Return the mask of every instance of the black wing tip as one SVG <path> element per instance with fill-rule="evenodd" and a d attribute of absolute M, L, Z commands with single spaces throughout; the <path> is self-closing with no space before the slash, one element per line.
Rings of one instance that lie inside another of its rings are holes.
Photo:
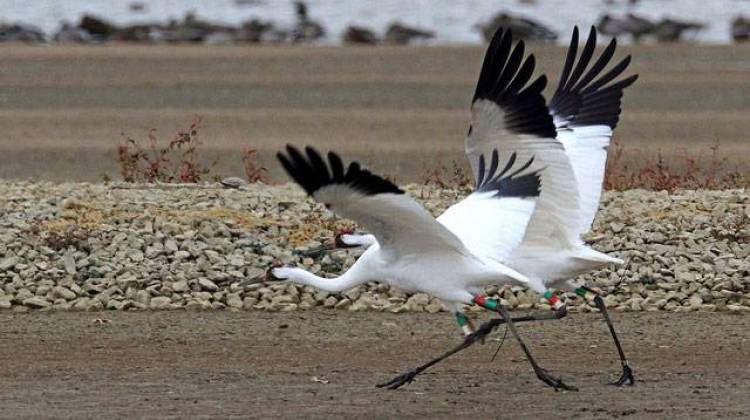
<path fill-rule="evenodd" d="M 519 175 L 531 166 L 534 160 L 533 156 L 521 166 L 512 172 L 509 172 L 514 166 L 517 155 L 513 152 L 509 157 L 503 169 L 498 172 L 496 171 L 497 163 L 493 164 L 485 176 L 480 175 L 480 179 L 477 184 L 476 191 L 481 192 L 494 192 L 493 198 L 520 198 L 539 197 L 541 190 L 541 169 L 536 170 Z M 498 162 L 497 151 L 496 148 L 493 152 L 493 162 Z M 483 154 L 479 159 L 484 160 Z"/>
<path fill-rule="evenodd" d="M 487 100 L 493 102 L 505 112 L 505 120 L 507 128 L 514 133 L 536 135 L 542 137 L 555 137 L 556 132 L 552 118 L 549 113 L 542 91 L 546 85 L 546 77 L 538 78 L 529 84 L 536 65 L 535 55 L 531 54 L 524 58 L 525 50 L 525 44 L 523 40 L 517 41 L 515 47 L 511 48 L 513 41 L 511 31 L 499 27 L 496 32 L 486 52 L 472 103 L 482 100 Z"/>
<path fill-rule="evenodd" d="M 305 155 L 296 147 L 291 145 L 286 145 L 286 154 L 278 152 L 277 157 L 290 177 L 305 190 L 307 194 L 312 195 L 321 188 L 330 185 L 345 185 L 365 195 L 372 195 L 384 193 L 403 194 L 405 192 L 391 182 L 360 167 L 359 162 L 351 161 L 344 172 L 341 157 L 336 152 L 330 151 L 326 154 L 328 162 L 323 159 L 321 154 L 314 148 L 310 146 L 304 147 Z"/>
<path fill-rule="evenodd" d="M 563 126 L 607 125 L 614 129 L 619 119 L 622 91 L 636 81 L 637 75 L 616 80 L 630 64 L 632 56 L 628 55 L 618 63 L 605 72 L 604 70 L 608 65 L 615 52 L 617 45 L 616 38 L 612 38 L 594 64 L 588 66 L 594 52 L 594 44 L 597 32 L 596 28 L 592 26 L 584 49 L 577 61 L 573 74 L 567 77 L 574 61 L 567 62 L 561 80 L 550 103 L 550 108 L 554 115 L 564 121 Z M 569 55 L 577 47 L 571 43 L 569 50 Z M 577 28 L 574 28 L 573 40 L 576 38 Z"/>

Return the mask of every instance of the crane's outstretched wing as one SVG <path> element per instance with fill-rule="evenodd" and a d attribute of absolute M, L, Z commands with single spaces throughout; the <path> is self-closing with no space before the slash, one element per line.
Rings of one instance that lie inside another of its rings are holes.
<path fill-rule="evenodd" d="M 305 148 L 305 155 L 293 146 L 286 146 L 286 154 L 278 153 L 278 158 L 289 175 L 295 181 L 311 196 L 339 215 L 349 218 L 359 223 L 375 236 L 383 252 L 401 256 L 438 250 L 465 253 L 466 249 L 460 240 L 452 233 L 437 222 L 430 213 L 396 186 L 390 182 L 361 168 L 357 162 L 350 163 L 346 170 L 339 156 L 332 152 L 328 153 L 326 162 L 317 151 L 310 147 Z"/>
<path fill-rule="evenodd" d="M 613 57 L 616 47 L 616 40 L 612 40 L 592 66 L 584 73 L 593 56 L 596 43 L 596 29 L 592 27 L 587 41 L 576 64 L 578 41 L 578 28 L 575 27 L 558 86 L 549 106 L 557 131 L 557 138 L 564 146 L 572 165 L 577 183 L 580 210 L 575 222 L 574 232 L 581 235 L 590 229 L 597 211 L 601 195 L 607 156 L 607 151 L 613 131 L 619 119 L 623 89 L 634 83 L 638 76 L 634 75 L 609 84 L 624 72 L 632 59 L 629 55 L 615 65 L 607 73 L 601 74 Z"/>
<path fill-rule="evenodd" d="M 523 241 L 549 241 L 553 236 L 564 243 L 573 243 L 578 236 L 570 229 L 569 220 L 576 220 L 579 209 L 575 175 L 563 146 L 556 138 L 556 129 L 542 93 L 547 81 L 544 76 L 540 76 L 527 86 L 534 70 L 535 63 L 533 54 L 524 60 L 524 43 L 520 40 L 513 49 L 511 32 L 498 29 L 487 50 L 472 103 L 472 121 L 464 146 L 476 179 L 481 179 L 479 164 L 480 156 L 489 156 L 495 150 L 505 157 L 515 153 L 520 161 L 526 161 L 532 157 L 545 169 L 542 175 L 542 189 Z"/>
<path fill-rule="evenodd" d="M 490 165 L 486 170 L 484 155 L 480 156 L 478 164 L 478 177 L 475 191 L 463 200 L 447 209 L 437 220 L 455 234 L 471 252 L 481 258 L 493 260 L 502 264 L 507 263 L 513 250 L 521 243 L 535 207 L 536 199 L 540 193 L 540 170 L 532 171 L 527 170 L 533 164 L 533 158 L 514 168 L 517 154 L 511 154 L 505 166 L 498 172 L 499 154 L 495 149 L 492 154 Z"/>

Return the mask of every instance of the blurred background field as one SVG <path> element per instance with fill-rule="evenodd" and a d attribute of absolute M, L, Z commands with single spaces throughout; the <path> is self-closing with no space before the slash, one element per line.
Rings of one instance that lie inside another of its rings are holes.
<path fill-rule="evenodd" d="M 707 182 L 685 182 L 694 172 L 705 168 L 709 176 L 725 173 L 744 180 L 710 187 L 746 186 L 750 165 L 746 158 L 750 117 L 750 8 L 750 1 L 646 0 L 540 0 L 384 1 L 200 0 L 163 1 L 0 0 L 0 178 L 98 181 L 120 178 L 123 160 L 118 161 L 118 147 L 131 138 L 147 151 L 150 135 L 163 147 L 198 119 L 196 157 L 211 172 L 200 179 L 245 175 L 243 156 L 251 156 L 250 163 L 266 182 L 284 180 L 272 154 L 287 143 L 337 149 L 350 158 L 359 159 L 400 182 L 444 180 L 466 165 L 462 150 L 469 117 L 469 106 L 487 40 L 497 26 L 512 28 L 516 37 L 525 38 L 537 59 L 537 73 L 549 75 L 548 98 L 554 88 L 573 26 L 580 25 L 584 39 L 590 25 L 598 26 L 600 46 L 616 35 L 620 44 L 615 61 L 631 53 L 634 59 L 626 74 L 640 73 L 640 80 L 625 92 L 622 116 L 610 158 L 611 168 L 655 181 L 654 190 L 677 185 L 694 188 L 710 186 Z M 621 178 L 616 189 L 643 185 L 643 181 Z"/>
<path fill-rule="evenodd" d="M 348 157 L 359 158 L 401 181 L 418 181 L 429 170 L 454 161 L 464 166 L 463 139 L 468 127 L 468 108 L 483 54 L 481 46 L 425 47 L 225 46 L 126 45 L 49 47 L 2 44 L 0 54 L 0 177 L 63 180 L 99 180 L 105 175 L 117 178 L 116 147 L 126 135 L 145 143 L 150 129 L 156 128 L 156 136 L 165 142 L 197 116 L 203 118 L 199 135 L 206 163 L 218 158 L 216 174 L 242 176 L 242 151 L 247 148 L 259 149 L 260 163 L 270 169 L 273 180 L 282 179 L 271 154 L 287 143 L 338 149 Z M 721 46 L 662 44 L 619 47 L 617 56 L 634 55 L 630 72 L 641 74 L 639 81 L 625 93 L 622 118 L 615 135 L 623 149 L 623 159 L 636 165 L 661 150 L 667 158 L 683 156 L 685 152 L 708 159 L 709 147 L 718 140 L 721 155 L 728 158 L 726 168 L 750 171 L 747 155 L 750 126 L 750 45 Z M 527 48 L 537 56 L 538 70 L 550 76 L 550 95 L 564 59 L 564 48 L 547 44 L 532 44 Z"/>

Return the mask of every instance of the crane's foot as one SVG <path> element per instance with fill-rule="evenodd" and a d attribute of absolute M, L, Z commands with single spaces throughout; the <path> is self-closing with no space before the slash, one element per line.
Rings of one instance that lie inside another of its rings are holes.
<path fill-rule="evenodd" d="M 625 385 L 632 386 L 636 383 L 634 377 L 632 370 L 629 365 L 625 364 L 623 367 L 623 371 L 620 377 L 617 381 L 611 383 L 611 385 L 617 386 L 621 386 Z"/>
<path fill-rule="evenodd" d="M 548 385 L 552 387 L 557 391 L 561 389 L 568 391 L 578 391 L 577 387 L 565 384 L 562 380 L 551 375 L 548 371 L 540 367 L 536 370 L 536 374 L 538 378 Z"/>
<path fill-rule="evenodd" d="M 375 385 L 379 388 L 386 388 L 392 390 L 394 390 L 404 385 L 411 383 L 418 373 L 417 369 L 411 369 L 387 382 Z"/>

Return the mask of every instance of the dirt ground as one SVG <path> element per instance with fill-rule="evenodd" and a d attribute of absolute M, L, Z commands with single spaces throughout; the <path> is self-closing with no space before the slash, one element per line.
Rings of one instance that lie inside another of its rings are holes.
<path fill-rule="evenodd" d="M 619 417 L 646 418 L 747 418 L 750 414 L 750 316 L 712 313 L 639 313 L 613 314 L 638 381 L 635 387 L 618 388 L 605 384 L 616 376 L 619 367 L 613 345 L 598 314 L 571 314 L 563 321 L 518 325 L 541 364 L 581 389 L 577 392 L 556 392 L 536 380 L 515 342 L 508 337 L 494 363 L 489 360 L 498 343 L 493 341 L 476 346 L 430 370 L 411 384 L 393 392 L 372 386 L 444 350 L 460 339 L 449 314 L 392 314 L 319 311 L 285 313 L 241 312 L 58 313 L 0 314 L 0 418 L 201 417 L 310 418 L 343 417 L 368 418 L 477 416 L 498 418 L 600 418 Z M 96 317 L 109 322 L 95 323 Z M 499 340 L 502 330 L 493 335 Z"/>
<path fill-rule="evenodd" d="M 84 180 L 99 180 L 105 173 L 116 178 L 115 149 L 125 134 L 145 143 L 149 129 L 157 128 L 157 137 L 166 143 L 178 129 L 187 127 L 195 115 L 203 118 L 201 134 L 207 162 L 219 157 L 217 172 L 223 176 L 242 175 L 241 158 L 244 148 L 258 148 L 262 162 L 277 180 L 282 179 L 273 154 L 286 143 L 313 144 L 321 148 L 335 148 L 350 158 L 360 159 L 401 182 L 421 179 L 426 171 L 454 160 L 464 166 L 463 141 L 468 125 L 468 108 L 483 54 L 481 47 L 397 48 L 157 46 L 116 46 L 56 47 L 1 45 L 0 58 L 0 177 Z M 722 155 L 730 158 L 730 165 L 750 171 L 746 156 L 750 118 L 750 89 L 748 85 L 750 45 L 720 47 L 673 45 L 618 48 L 618 58 L 633 53 L 630 71 L 642 77 L 625 95 L 623 116 L 615 136 L 625 148 L 625 158 L 636 163 L 660 150 L 668 157 L 683 155 L 685 150 L 707 159 L 708 147 L 719 139 Z M 536 54 L 539 71 L 550 75 L 548 94 L 552 92 L 565 56 L 563 48 L 534 44 L 527 49 Z"/>

